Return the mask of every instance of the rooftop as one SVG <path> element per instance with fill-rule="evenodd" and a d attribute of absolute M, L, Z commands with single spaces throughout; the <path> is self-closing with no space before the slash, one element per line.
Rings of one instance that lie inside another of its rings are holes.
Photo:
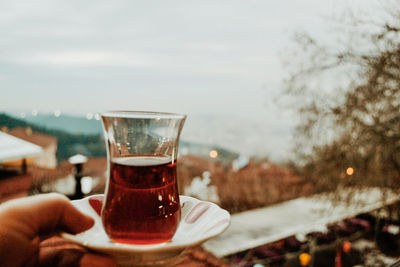
<path fill-rule="evenodd" d="M 52 136 L 37 132 L 35 132 L 29 127 L 25 128 L 21 127 L 17 127 L 10 130 L 9 129 L 9 134 L 37 145 L 42 147 L 44 148 L 53 144 L 57 144 L 57 138 Z"/>
<path fill-rule="evenodd" d="M 0 131 L 0 163 L 10 161 L 19 160 L 24 158 L 35 157 L 40 155 L 43 151 L 41 147 L 33 143 L 29 142 Z"/>

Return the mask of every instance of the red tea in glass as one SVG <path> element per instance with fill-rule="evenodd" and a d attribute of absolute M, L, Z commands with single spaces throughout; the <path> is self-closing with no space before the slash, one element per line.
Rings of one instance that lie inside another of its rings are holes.
<path fill-rule="evenodd" d="M 177 173 L 176 169 L 179 138 L 186 116 L 181 114 L 149 112 L 123 111 L 101 113 L 105 139 L 107 145 L 108 171 L 108 177 L 102 211 L 102 220 L 105 231 L 112 241 L 131 244 L 154 244 L 167 242 L 172 239 L 179 225 L 181 214 L 177 181 Z"/>
<path fill-rule="evenodd" d="M 138 156 L 115 158 L 110 167 L 110 180 L 108 186 L 107 199 L 102 213 L 103 223 L 106 232 L 111 239 L 116 242 L 138 244 L 152 244 L 166 242 L 172 238 L 179 224 L 181 214 L 177 184 L 176 171 L 176 162 L 172 163 L 170 159 L 166 157 L 148 156 Z"/>

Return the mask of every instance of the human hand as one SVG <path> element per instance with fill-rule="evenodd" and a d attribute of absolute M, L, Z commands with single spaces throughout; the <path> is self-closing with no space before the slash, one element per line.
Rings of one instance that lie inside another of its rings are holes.
<path fill-rule="evenodd" d="M 76 250 L 65 250 L 53 251 L 47 247 L 46 249 L 41 249 L 40 242 L 44 239 L 61 231 L 72 233 L 78 233 L 89 229 L 94 223 L 93 219 L 79 212 L 69 201 L 65 196 L 58 194 L 50 193 L 8 201 L 0 205 L 0 267 L 41 266 L 79 266 L 83 267 L 96 266 L 116 266 L 115 262 L 110 258 L 106 256 L 90 253 L 84 249 Z"/>

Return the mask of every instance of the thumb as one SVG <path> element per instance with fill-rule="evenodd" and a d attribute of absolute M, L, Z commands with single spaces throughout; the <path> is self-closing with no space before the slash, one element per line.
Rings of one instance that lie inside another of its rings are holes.
<path fill-rule="evenodd" d="M 50 193 L 14 200 L 7 202 L 1 207 L 0 212 L 6 212 L 11 223 L 17 223 L 20 230 L 29 237 L 32 238 L 38 235 L 48 234 L 60 231 L 66 231 L 72 233 L 79 233 L 91 227 L 95 223 L 91 217 L 85 215 L 79 211 L 70 203 L 68 198 L 63 195 L 54 193 Z"/>

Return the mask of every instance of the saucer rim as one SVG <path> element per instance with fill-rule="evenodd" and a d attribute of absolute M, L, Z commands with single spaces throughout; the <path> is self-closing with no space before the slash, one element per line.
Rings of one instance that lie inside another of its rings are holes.
<path fill-rule="evenodd" d="M 181 245 L 175 245 L 171 242 L 164 243 L 152 245 L 133 245 L 118 243 L 114 243 L 110 246 L 83 242 L 76 237 L 76 235 L 64 232 L 59 235 L 64 238 L 71 242 L 78 244 L 90 249 L 99 251 L 110 252 L 134 252 L 144 254 L 150 254 L 156 252 L 163 252 L 182 251 L 188 248 L 194 247 L 199 245 L 209 240 L 214 238 L 227 230 L 231 223 L 231 216 L 228 211 L 222 208 L 218 205 L 212 202 L 208 201 L 200 200 L 196 198 L 190 196 L 180 195 L 180 200 L 191 201 L 195 202 L 196 204 L 201 202 L 208 203 L 213 206 L 217 207 L 220 212 L 226 213 L 228 221 L 225 226 L 221 230 L 214 234 L 208 237 L 204 238 L 192 243 Z M 70 202 L 80 202 L 87 201 L 93 197 L 104 197 L 104 194 L 94 194 L 78 200 L 73 200 Z M 78 233 L 80 234 L 84 232 Z"/>

